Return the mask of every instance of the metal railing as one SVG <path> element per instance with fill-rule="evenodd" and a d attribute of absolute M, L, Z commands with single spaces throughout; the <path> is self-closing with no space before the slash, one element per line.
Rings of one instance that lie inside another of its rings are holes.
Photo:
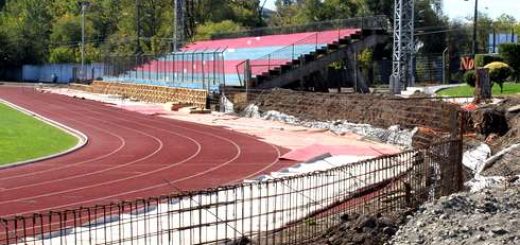
<path fill-rule="evenodd" d="M 316 22 L 303 25 L 298 25 L 278 27 L 271 27 L 257 28 L 250 30 L 237 32 L 219 33 L 213 34 L 210 39 L 215 40 L 220 39 L 246 37 L 270 35 L 285 34 L 308 32 L 315 32 L 320 31 L 333 30 L 346 27 L 369 30 L 381 30 L 390 31 L 390 23 L 388 17 L 384 15 L 379 15 L 377 16 L 367 16 L 344 19 Z"/>
<path fill-rule="evenodd" d="M 0 219 L 0 244 L 212 244 L 250 240 L 257 244 L 298 244 L 321 235 L 338 222 L 340 215 L 354 211 L 368 213 L 393 212 L 416 207 L 423 202 L 452 192 L 460 181 L 457 172 L 461 163 L 459 159 L 461 139 L 434 144 L 429 147 L 381 157 L 310 173 L 264 181 L 257 181 L 202 191 L 188 192 L 131 201 L 41 213 Z"/>
<path fill-rule="evenodd" d="M 129 55 L 123 56 L 117 55 L 105 56 L 104 74 L 103 79 L 107 81 L 112 81 L 132 83 L 179 87 L 198 88 L 202 89 L 217 88 L 221 84 L 225 84 L 224 63 L 224 50 L 220 49 L 216 50 L 210 50 L 177 52 L 168 54 L 164 54 L 160 56 L 154 55 Z"/>
<path fill-rule="evenodd" d="M 308 54 L 319 49 L 326 45 L 338 40 L 348 35 L 353 34 L 352 30 L 344 29 L 338 29 L 334 39 L 332 39 L 330 33 L 326 33 L 318 32 L 310 34 L 306 37 L 296 41 L 293 43 L 263 56 L 250 60 L 243 61 L 236 65 L 236 69 L 240 84 L 244 84 L 248 80 L 248 76 L 256 76 L 275 68 L 291 62 L 296 59 L 297 59 L 302 55 Z"/>

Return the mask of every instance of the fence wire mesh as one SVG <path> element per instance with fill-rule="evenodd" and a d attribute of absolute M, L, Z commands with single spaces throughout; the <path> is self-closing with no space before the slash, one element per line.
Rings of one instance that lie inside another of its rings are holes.
<path fill-rule="evenodd" d="M 0 219 L 0 244 L 153 244 L 222 244 L 245 241 L 251 241 L 255 244 L 300 244 L 318 237 L 338 223 L 342 214 L 353 212 L 372 214 L 388 212 L 399 212 L 413 208 L 426 201 L 461 190 L 463 181 L 462 150 L 463 114 L 449 103 L 426 98 L 402 99 L 377 95 L 310 93 L 279 90 L 272 91 L 258 90 L 223 90 L 225 95 L 242 104 L 256 103 L 267 109 L 276 104 L 277 109 L 299 117 L 303 113 L 314 120 L 356 119 L 361 123 L 388 126 L 397 123 L 407 127 L 425 127 L 444 133 L 419 133 L 413 140 L 427 143 L 408 151 L 339 166 L 335 165 L 326 170 L 272 179 L 248 181 L 240 184 L 199 191 L 183 192 L 143 199 L 52 211 Z"/>
<path fill-rule="evenodd" d="M 123 56 L 117 55 L 105 56 L 103 80 L 110 81 L 163 86 L 191 88 L 213 90 L 217 90 L 221 84 L 225 84 L 224 63 L 224 50 L 215 50 L 207 51 L 179 52 L 158 56 L 156 55 L 129 55 Z"/>
<path fill-rule="evenodd" d="M 113 203 L 84 208 L 51 211 L 44 213 L 0 219 L 0 244 L 212 244 L 240 241 L 246 239 L 257 244 L 297 244 L 320 235 L 339 221 L 339 215 L 350 212 L 376 213 L 402 210 L 415 207 L 422 202 L 453 192 L 458 180 L 457 170 L 460 139 L 435 144 L 426 148 L 413 150 L 394 155 L 381 157 L 323 171 L 271 180 L 246 183 L 202 191 L 182 193 L 118 203 Z"/>

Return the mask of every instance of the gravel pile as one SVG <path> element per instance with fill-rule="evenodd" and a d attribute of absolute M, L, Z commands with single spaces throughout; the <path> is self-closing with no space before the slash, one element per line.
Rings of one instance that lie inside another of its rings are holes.
<path fill-rule="evenodd" d="M 483 244 L 489 245 L 494 244 L 520 244 L 520 187 L 511 187 L 506 190 L 500 189 L 489 189 L 475 193 L 460 193 L 441 198 L 433 203 L 427 203 L 420 208 L 414 217 L 408 217 L 409 221 L 401 227 L 390 243 L 391 244 L 455 244 L 459 245 L 468 244 L 474 245 Z"/>
<path fill-rule="evenodd" d="M 310 244 L 317 245 L 376 245 L 383 244 L 388 241 L 398 231 L 398 225 L 403 221 L 396 215 L 363 215 L 355 213 L 350 214 L 346 214 L 341 217 L 341 224 L 332 228 L 322 237 L 316 241 Z"/>

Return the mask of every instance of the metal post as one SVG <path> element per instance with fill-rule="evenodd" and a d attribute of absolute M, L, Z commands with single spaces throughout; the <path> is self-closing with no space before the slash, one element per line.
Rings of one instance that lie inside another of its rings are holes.
<path fill-rule="evenodd" d="M 172 51 L 174 52 L 178 50 L 180 45 L 182 45 L 183 36 L 184 28 L 184 0 L 174 0 L 174 23 L 173 38 Z"/>
<path fill-rule="evenodd" d="M 249 87 L 249 84 L 251 80 L 251 70 L 250 61 L 251 60 L 247 59 L 244 64 L 244 82 L 246 91 L 246 95 L 247 95 Z"/>
<path fill-rule="evenodd" d="M 473 58 L 474 58 L 478 51 L 477 36 L 478 18 L 478 0 L 475 0 L 474 11 L 474 19 L 473 30 L 472 49 Z"/>
<path fill-rule="evenodd" d="M 448 50 L 449 52 L 449 48 L 447 48 L 443 51 L 442 62 L 443 66 L 442 64 L 443 80 L 443 84 L 447 84 L 447 71 L 446 73 L 447 67 L 446 61 L 447 55 Z"/>
<path fill-rule="evenodd" d="M 316 33 L 315 36 L 316 34 L 315 41 L 315 50 L 319 49 L 318 48 L 318 35 L 320 34 Z"/>
<path fill-rule="evenodd" d="M 136 46 L 136 52 L 137 54 L 141 54 L 142 52 L 140 41 L 141 36 L 141 32 L 140 13 L 140 0 L 135 0 L 136 14 L 136 29 L 137 35 Z"/>
<path fill-rule="evenodd" d="M 271 54 L 268 54 L 268 72 L 271 68 Z"/>
<path fill-rule="evenodd" d="M 173 26 L 173 31 L 172 48 L 172 52 L 178 51 L 177 50 L 177 39 L 178 25 L 177 27 L 178 21 L 177 19 L 178 15 L 178 0 L 174 0 L 174 9 Z"/>
<path fill-rule="evenodd" d="M 293 42 L 292 47 L 292 60 L 291 61 L 295 59 L 295 45 Z"/>
<path fill-rule="evenodd" d="M 206 86 L 205 71 L 204 67 L 205 63 L 204 56 L 205 52 L 204 50 L 201 54 L 201 67 L 202 81 L 203 87 Z M 209 94 L 209 80 L 206 88 Z"/>
<path fill-rule="evenodd" d="M 82 33 L 81 52 L 81 69 L 80 76 L 83 81 L 86 76 L 85 71 L 85 15 L 86 9 L 89 5 L 90 3 L 87 1 L 79 1 L 78 4 L 80 5 L 81 9 L 81 25 Z"/>

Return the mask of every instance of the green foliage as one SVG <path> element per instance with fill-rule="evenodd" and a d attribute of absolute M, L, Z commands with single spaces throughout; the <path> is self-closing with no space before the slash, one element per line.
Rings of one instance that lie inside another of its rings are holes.
<path fill-rule="evenodd" d="M 483 67 L 490 63 L 498 61 L 503 61 L 503 60 L 500 56 L 487 54 L 477 54 L 475 57 L 475 63 L 477 67 Z"/>
<path fill-rule="evenodd" d="M 16 65 L 46 62 L 50 60 L 78 60 L 79 44 L 81 38 L 80 17 L 80 9 L 76 1 L 66 0 L 0 0 L 0 7 L 5 4 L 0 13 L 0 65 L 5 64 Z M 300 25 L 318 21 L 374 15 L 386 15 L 393 19 L 393 0 L 276 0 L 277 12 L 269 19 L 264 19 L 261 14 L 263 1 L 255 0 L 196 0 L 193 7 L 193 16 L 187 18 L 188 34 L 197 39 L 205 39 L 215 33 L 238 31 L 267 25 L 274 26 Z M 108 53 L 129 54 L 138 51 L 137 12 L 136 0 L 90 0 L 91 4 L 86 13 L 87 59 L 92 62 L 100 60 L 101 54 Z M 431 34 L 422 34 L 417 36 L 419 53 L 441 53 L 446 47 L 446 39 L 450 45 L 450 54 L 468 52 L 471 45 L 468 25 L 461 23 L 449 26 L 446 17 L 435 12 L 433 0 L 417 0 L 416 5 L 417 28 L 437 27 L 441 30 L 452 28 L 453 32 L 435 32 Z M 170 51 L 174 16 L 172 0 L 139 0 L 141 30 L 140 49 L 146 53 L 158 53 Z M 479 47 L 485 47 L 489 33 L 493 26 L 504 30 L 512 28 L 512 16 L 503 15 L 495 22 L 485 15 L 479 17 Z M 507 61 L 516 70 L 520 70 L 513 62 Z M 377 58 L 381 52 L 374 50 L 373 56 Z"/>
<path fill-rule="evenodd" d="M 51 50 L 49 56 L 49 62 L 58 64 L 59 63 L 73 63 L 77 61 L 77 54 L 76 54 L 74 49 L 65 47 L 58 47 Z"/>
<path fill-rule="evenodd" d="M 466 72 L 463 77 L 463 80 L 467 85 L 471 87 L 475 87 L 476 79 L 476 72 L 474 70 L 470 70 Z"/>
<path fill-rule="evenodd" d="M 429 0 L 422 0 L 420 1 L 416 1 L 415 13 L 416 23 L 416 29 L 425 28 L 430 29 L 431 27 L 440 28 L 438 29 L 448 28 L 448 21 L 446 17 L 439 15 L 434 11 L 433 6 Z M 446 47 L 445 41 L 446 39 L 446 32 L 436 32 L 434 33 L 421 35 L 417 35 L 417 39 L 422 43 L 422 47 L 420 47 L 419 52 L 425 54 L 442 53 Z"/>
<path fill-rule="evenodd" d="M 496 31 L 501 32 L 509 33 L 510 32 L 515 28 L 516 19 L 512 16 L 507 14 L 502 14 L 494 21 L 493 26 Z"/>
<path fill-rule="evenodd" d="M 371 49 L 365 48 L 358 56 L 358 61 L 360 65 L 363 69 L 367 69 L 372 65 L 373 59 L 373 53 Z"/>
<path fill-rule="evenodd" d="M 519 81 L 520 79 L 520 44 L 514 43 L 506 43 L 508 44 L 503 44 L 499 46 L 499 53 L 500 55 L 509 66 L 513 69 L 513 73 L 512 75 L 515 81 Z"/>
<path fill-rule="evenodd" d="M 350 18 L 356 16 L 369 15 L 369 10 L 365 0 L 303 0 L 299 1 L 289 0 L 277 0 L 276 3 L 278 13 L 271 21 L 271 25 L 277 26 L 298 25 L 306 24 L 318 21 L 324 21 L 328 20 Z"/>
<path fill-rule="evenodd" d="M 366 5 L 370 12 L 370 14 L 377 15 L 384 15 L 393 17 L 394 10 L 393 3 L 394 5 L 394 0 L 365 0 Z"/>
<path fill-rule="evenodd" d="M 443 96 L 464 96 L 468 97 L 473 96 L 474 88 L 467 85 L 463 85 L 465 86 L 452 87 L 452 88 L 443 89 L 437 92 L 438 95 Z M 504 83 L 502 95 L 516 94 L 520 94 L 520 84 L 514 83 Z M 492 94 L 496 94 L 500 93 L 498 86 L 493 86 L 492 89 Z"/>
<path fill-rule="evenodd" d="M 0 8 L 5 4 L 0 13 L 0 65 L 15 65 L 51 62 L 79 61 L 79 44 L 81 40 L 81 12 L 77 1 L 65 0 L 0 0 Z M 137 52 L 137 9 L 135 0 L 91 0 L 86 12 L 86 56 L 87 62 L 100 61 L 102 54 L 109 53 L 128 54 Z M 187 19 L 187 25 L 195 29 L 195 25 L 201 25 L 199 37 L 206 36 L 216 32 L 224 32 L 241 30 L 265 25 L 261 16 L 260 1 L 254 0 L 233 1 L 223 0 L 202 0 L 195 1 L 193 17 Z M 174 17 L 173 0 L 140 0 L 139 4 L 141 29 L 140 49 L 146 53 L 158 53 L 170 51 Z"/>
<path fill-rule="evenodd" d="M 7 39 L 7 37 L 5 33 L 4 34 L 2 30 L 0 30 L 0 67 L 2 66 L 6 66 L 9 64 L 9 60 L 11 59 L 10 49 L 8 45 L 10 45 Z"/>
<path fill-rule="evenodd" d="M 198 40 L 202 40 L 209 39 L 212 35 L 220 33 L 231 32 L 236 32 L 241 31 L 244 29 L 241 25 L 229 20 L 224 20 L 226 21 L 218 22 L 219 23 L 209 22 L 204 24 L 197 27 L 195 39 Z"/>
<path fill-rule="evenodd" d="M 491 18 L 487 15 L 483 13 L 479 13 L 478 20 L 478 29 L 477 36 L 478 48 L 478 52 L 487 52 L 487 48 L 489 43 L 489 35 L 492 34 L 494 22 L 492 18 Z M 468 43 L 471 44 L 471 42 Z M 471 20 L 472 22 L 472 17 Z"/>
<path fill-rule="evenodd" d="M 509 77 L 512 75 L 512 70 L 509 65 L 503 62 L 493 62 L 483 67 L 489 69 L 489 73 L 490 79 L 493 83 L 496 83 L 500 86 L 501 90 L 501 94 L 503 91 L 503 84 L 507 79 Z"/>
<path fill-rule="evenodd" d="M 0 14 L 0 30 L 3 30 L 7 44 L 9 56 L 6 62 L 12 65 L 29 64 L 40 63 L 46 60 L 47 53 L 48 35 L 50 31 L 50 23 L 51 17 L 48 12 L 46 1 L 36 0 L 8 0 Z"/>

